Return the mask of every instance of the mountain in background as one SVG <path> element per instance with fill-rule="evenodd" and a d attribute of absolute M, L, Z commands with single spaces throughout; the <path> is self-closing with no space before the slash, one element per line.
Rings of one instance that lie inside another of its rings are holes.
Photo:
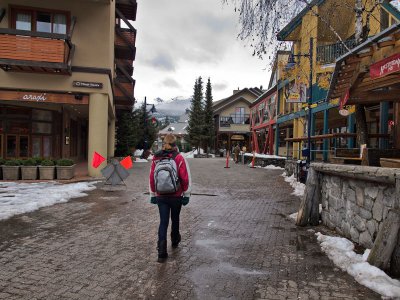
<path fill-rule="evenodd" d="M 167 116 L 178 117 L 184 114 L 186 110 L 190 108 L 190 102 L 191 98 L 176 97 L 165 101 L 159 98 L 157 98 L 157 100 L 155 104 L 155 107 L 158 113 Z"/>

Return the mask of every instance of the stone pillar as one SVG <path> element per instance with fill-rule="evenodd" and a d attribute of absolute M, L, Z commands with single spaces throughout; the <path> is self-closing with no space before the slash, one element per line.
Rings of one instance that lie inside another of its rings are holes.
<path fill-rule="evenodd" d="M 108 127 L 108 156 L 109 158 L 114 157 L 115 149 L 115 118 L 113 119 L 111 119 L 109 124 Z"/>
<path fill-rule="evenodd" d="M 91 94 L 89 100 L 89 118 L 88 141 L 88 170 L 89 176 L 96 177 L 102 176 L 100 170 L 106 165 L 106 161 L 101 164 L 97 169 L 93 168 L 91 163 L 93 155 L 95 151 L 101 155 L 106 158 L 108 157 L 108 145 L 107 141 L 108 133 L 108 95 L 104 94 Z"/>

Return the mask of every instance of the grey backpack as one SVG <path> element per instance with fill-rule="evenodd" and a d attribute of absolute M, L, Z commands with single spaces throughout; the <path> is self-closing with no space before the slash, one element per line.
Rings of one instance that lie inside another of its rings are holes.
<path fill-rule="evenodd" d="M 175 160 L 177 153 L 173 153 L 175 154 L 171 157 L 163 157 L 158 160 L 155 167 L 154 173 L 155 189 L 158 194 L 172 194 L 178 191 L 180 183 L 178 175 L 177 166 Z"/>

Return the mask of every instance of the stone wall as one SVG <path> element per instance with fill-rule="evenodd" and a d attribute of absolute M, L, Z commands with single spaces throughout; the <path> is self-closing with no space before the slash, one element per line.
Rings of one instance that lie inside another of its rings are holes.
<path fill-rule="evenodd" d="M 296 179 L 297 177 L 298 179 L 297 160 L 289 159 L 287 159 L 285 163 L 285 171 L 288 177 L 294 175 Z"/>
<path fill-rule="evenodd" d="M 256 157 L 255 160 L 255 166 L 265 167 L 269 165 L 273 165 L 278 167 L 285 168 L 285 164 L 286 158 L 271 157 L 271 158 L 260 157 Z M 251 156 L 245 155 L 241 155 L 240 162 L 242 162 L 246 165 L 250 164 L 252 161 L 253 157 Z"/>
<path fill-rule="evenodd" d="M 371 248 L 383 221 L 387 216 L 389 210 L 399 205 L 399 195 L 396 195 L 395 188 L 396 177 L 400 179 L 400 169 L 395 169 L 372 167 L 326 164 L 316 163 L 311 165 L 319 174 L 322 197 L 322 213 L 321 215 L 323 224 L 355 242 L 367 248 Z"/>

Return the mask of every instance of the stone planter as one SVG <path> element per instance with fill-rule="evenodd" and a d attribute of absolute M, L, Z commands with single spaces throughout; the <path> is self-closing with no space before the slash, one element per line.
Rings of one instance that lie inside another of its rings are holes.
<path fill-rule="evenodd" d="M 19 180 L 20 168 L 19 166 L 7 166 L 3 165 L 2 168 L 3 176 L 3 180 Z"/>
<path fill-rule="evenodd" d="M 22 180 L 36 180 L 37 178 L 37 166 L 21 166 L 21 176 Z"/>
<path fill-rule="evenodd" d="M 44 180 L 51 180 L 55 179 L 55 166 L 39 166 L 39 179 Z"/>
<path fill-rule="evenodd" d="M 73 178 L 74 177 L 75 165 L 75 164 L 71 166 L 56 166 L 57 170 L 57 179 L 62 180 L 68 180 Z"/>

